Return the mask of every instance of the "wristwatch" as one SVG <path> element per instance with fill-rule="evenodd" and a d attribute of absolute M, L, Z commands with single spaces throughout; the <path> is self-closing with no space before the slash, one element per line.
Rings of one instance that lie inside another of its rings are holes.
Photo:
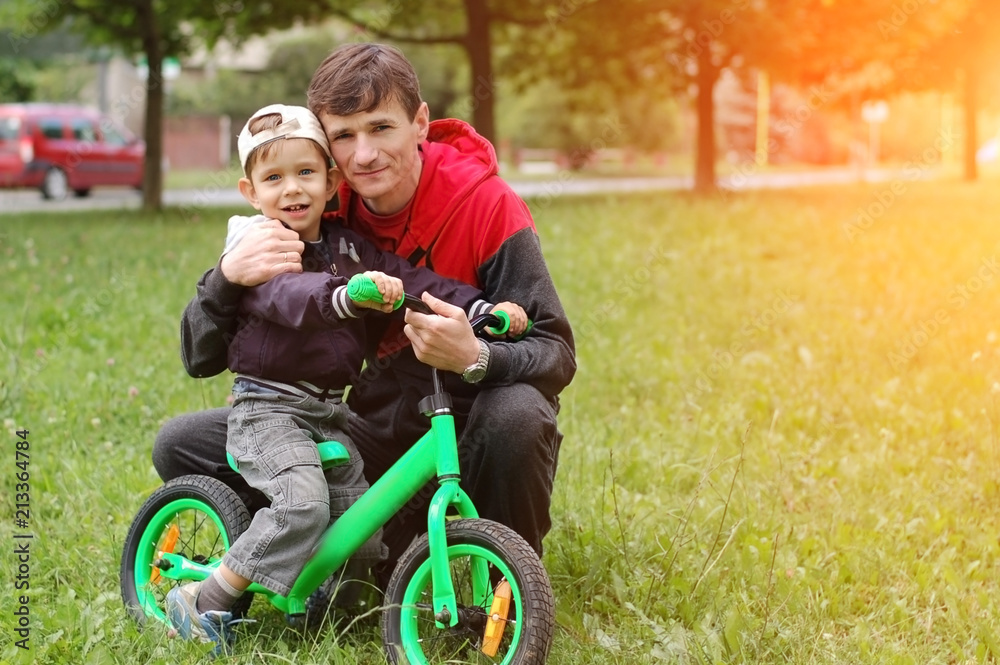
<path fill-rule="evenodd" d="M 478 383 L 484 379 L 487 372 L 490 356 L 490 346 L 484 341 L 479 338 L 480 352 L 476 363 L 466 368 L 462 374 L 462 380 L 467 383 L 472 384 Z"/>

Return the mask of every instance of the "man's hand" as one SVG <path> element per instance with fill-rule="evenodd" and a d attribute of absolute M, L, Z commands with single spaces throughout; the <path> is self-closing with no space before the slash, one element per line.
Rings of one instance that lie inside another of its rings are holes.
<path fill-rule="evenodd" d="M 394 311 L 394 304 L 403 297 L 404 293 L 402 281 L 398 278 L 376 271 L 366 271 L 363 276 L 369 277 L 375 283 L 383 302 L 379 303 L 374 301 L 368 300 L 360 302 L 355 301 L 354 305 L 361 308 L 365 308 L 390 313 Z"/>
<path fill-rule="evenodd" d="M 305 246 L 296 232 L 284 227 L 278 220 L 268 219 L 261 223 L 253 224 L 234 249 L 223 256 L 221 263 L 222 274 L 229 282 L 246 287 L 256 286 L 269 280 L 281 273 L 302 273 L 302 256 Z"/>
<path fill-rule="evenodd" d="M 461 309 L 438 299 L 426 292 L 422 296 L 422 300 L 434 311 L 435 315 L 426 315 L 408 309 L 405 315 L 406 324 L 404 332 L 411 342 L 418 360 L 439 369 L 460 374 L 477 362 L 480 348 L 465 312 Z"/>

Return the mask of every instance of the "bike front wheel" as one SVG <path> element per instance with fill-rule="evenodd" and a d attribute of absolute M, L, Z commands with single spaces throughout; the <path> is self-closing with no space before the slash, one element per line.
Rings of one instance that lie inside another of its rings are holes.
<path fill-rule="evenodd" d="M 174 479 L 156 490 L 142 506 L 132 523 L 124 544 L 120 574 L 121 596 L 130 614 L 141 624 L 152 618 L 168 624 L 165 612 L 165 597 L 171 589 L 186 582 L 165 578 L 154 564 L 162 551 L 178 554 L 192 561 L 203 564 L 218 561 L 250 524 L 249 513 L 237 494 L 222 482 L 207 476 L 191 475 Z M 247 610 L 253 594 L 244 594 L 231 611 L 241 615 Z"/>
<path fill-rule="evenodd" d="M 434 615 L 429 542 L 426 534 L 414 542 L 401 558 L 388 584 L 386 596 L 388 605 L 382 616 L 382 634 L 389 661 L 394 664 L 427 665 L 456 662 L 513 665 L 540 665 L 546 661 L 554 634 L 554 602 L 548 577 L 537 555 L 517 533 L 501 524 L 482 519 L 464 519 L 449 522 L 446 527 L 448 559 L 458 607 L 458 624 L 448 628 L 437 628 Z"/>

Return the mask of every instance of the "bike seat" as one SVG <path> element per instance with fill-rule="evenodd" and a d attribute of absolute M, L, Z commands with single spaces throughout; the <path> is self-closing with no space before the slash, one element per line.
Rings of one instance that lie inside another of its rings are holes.
<path fill-rule="evenodd" d="M 350 462 L 350 454 L 342 444 L 336 441 L 325 441 L 317 444 L 321 465 L 324 470 Z M 239 469 L 235 459 L 227 452 L 226 456 L 229 466 L 237 473 L 239 473 Z"/>

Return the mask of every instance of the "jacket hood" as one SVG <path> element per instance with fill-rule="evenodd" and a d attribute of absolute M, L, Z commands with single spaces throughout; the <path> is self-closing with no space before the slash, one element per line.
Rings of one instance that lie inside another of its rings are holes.
<path fill-rule="evenodd" d="M 429 125 L 427 140 L 420 145 L 423 158 L 423 169 L 412 205 L 422 213 L 413 217 L 414 224 L 410 227 L 407 239 L 395 252 L 405 257 L 416 247 L 429 248 L 455 209 L 485 180 L 498 174 L 499 167 L 495 151 L 491 143 L 481 136 L 466 122 L 455 119 L 433 120 Z M 338 214 L 347 219 L 352 197 L 356 195 L 344 181 L 339 190 L 340 206 Z"/>

